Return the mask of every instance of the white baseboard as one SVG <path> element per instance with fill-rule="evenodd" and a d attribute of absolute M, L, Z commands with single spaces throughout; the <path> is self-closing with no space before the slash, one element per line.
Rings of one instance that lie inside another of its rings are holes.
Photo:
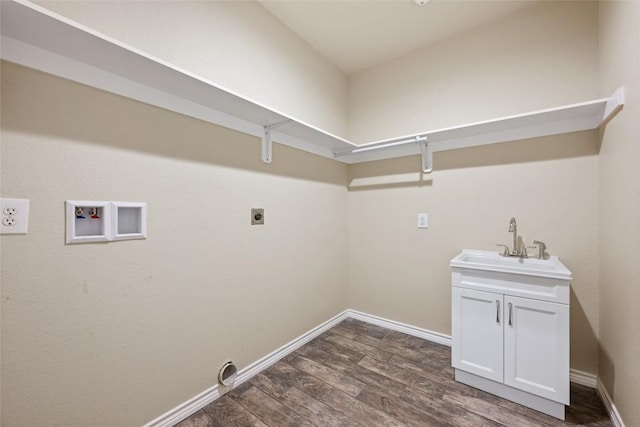
<path fill-rule="evenodd" d="M 297 338 L 243 369 L 239 371 L 234 387 L 240 385 L 297 349 L 347 318 L 352 318 L 442 344 L 451 346 L 451 340 L 449 336 L 375 316 L 353 310 L 346 310 Z M 214 401 L 231 389 L 216 384 L 157 418 L 144 425 L 144 427 L 171 427 L 190 416 Z"/>
<path fill-rule="evenodd" d="M 353 310 L 347 310 L 348 317 L 400 332 L 420 338 L 448 346 L 451 347 L 451 336 L 435 332 L 425 329 L 402 323 L 376 316 Z"/>
<path fill-rule="evenodd" d="M 617 409 L 602 382 L 598 378 L 596 390 L 602 401 L 608 413 L 614 427 L 626 427 Z"/>
<path fill-rule="evenodd" d="M 451 347 L 451 336 L 354 310 L 348 309 L 302 335 L 243 369 L 239 371 L 234 387 L 240 385 L 305 344 L 346 319 L 351 318 L 448 346 Z M 171 427 L 213 402 L 231 389 L 217 384 L 172 409 L 166 413 L 144 425 L 143 427 Z M 601 383 L 595 375 L 572 369 L 570 375 L 570 381 L 590 387 L 596 388 L 613 422 L 615 427 L 625 427 L 616 409 Z"/>
<path fill-rule="evenodd" d="M 596 389 L 597 385 L 597 377 L 596 375 L 577 370 L 571 368 L 570 373 L 570 381 L 575 383 Z"/>
<path fill-rule="evenodd" d="M 346 310 L 281 347 L 250 365 L 239 371 L 235 382 L 234 387 L 238 386 L 286 356 L 308 342 L 349 317 L 349 310 Z M 179 405 L 157 418 L 144 425 L 143 427 L 171 427 L 190 416 L 214 401 L 230 390 L 230 387 L 220 386 L 217 384 Z"/>
<path fill-rule="evenodd" d="M 346 310 L 339 314 L 288 343 L 244 369 L 240 371 L 236 380 L 235 385 L 239 385 L 251 378 L 294 351 L 315 338 L 338 324 L 349 317 L 349 310 Z"/>

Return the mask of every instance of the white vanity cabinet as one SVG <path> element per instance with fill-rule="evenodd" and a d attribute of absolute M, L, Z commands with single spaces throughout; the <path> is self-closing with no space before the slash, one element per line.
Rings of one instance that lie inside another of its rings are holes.
<path fill-rule="evenodd" d="M 564 410 L 569 401 L 569 296 L 570 271 L 566 277 L 543 277 L 545 272 L 539 272 L 535 275 L 461 267 L 454 264 L 452 259 L 452 364 L 455 369 L 456 380 L 511 400 L 564 420 Z M 553 273 L 546 276 L 563 276 Z"/>

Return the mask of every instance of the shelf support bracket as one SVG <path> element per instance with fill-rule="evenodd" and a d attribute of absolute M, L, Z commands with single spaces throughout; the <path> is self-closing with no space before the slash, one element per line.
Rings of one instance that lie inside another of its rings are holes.
<path fill-rule="evenodd" d="M 427 174 L 432 172 L 433 168 L 433 153 L 432 149 L 426 139 L 423 141 L 418 142 L 421 150 L 422 158 L 422 172 Z"/>
<path fill-rule="evenodd" d="M 624 105 L 624 87 L 620 87 L 609 97 L 606 103 L 603 117 L 597 127 L 601 127 L 607 124 L 617 113 L 621 111 Z"/>
<path fill-rule="evenodd" d="M 273 124 L 263 126 L 264 130 L 262 141 L 262 161 L 268 164 L 272 162 L 272 144 L 271 131 L 276 128 L 291 122 L 291 119 L 287 119 Z"/>

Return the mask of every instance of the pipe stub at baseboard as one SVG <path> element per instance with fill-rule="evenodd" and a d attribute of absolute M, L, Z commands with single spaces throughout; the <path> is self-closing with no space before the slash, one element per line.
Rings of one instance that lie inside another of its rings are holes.
<path fill-rule="evenodd" d="M 221 368 L 218 375 L 218 382 L 222 385 L 227 386 L 231 386 L 235 381 L 237 377 L 237 367 L 233 362 L 229 360 L 229 361 L 225 362 Z"/>

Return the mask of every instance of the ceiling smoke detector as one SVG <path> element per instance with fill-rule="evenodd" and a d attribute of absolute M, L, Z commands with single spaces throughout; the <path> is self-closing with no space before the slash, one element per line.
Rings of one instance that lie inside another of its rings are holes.
<path fill-rule="evenodd" d="M 429 0 L 414 0 L 414 2 L 418 5 L 422 6 L 428 3 Z"/>

